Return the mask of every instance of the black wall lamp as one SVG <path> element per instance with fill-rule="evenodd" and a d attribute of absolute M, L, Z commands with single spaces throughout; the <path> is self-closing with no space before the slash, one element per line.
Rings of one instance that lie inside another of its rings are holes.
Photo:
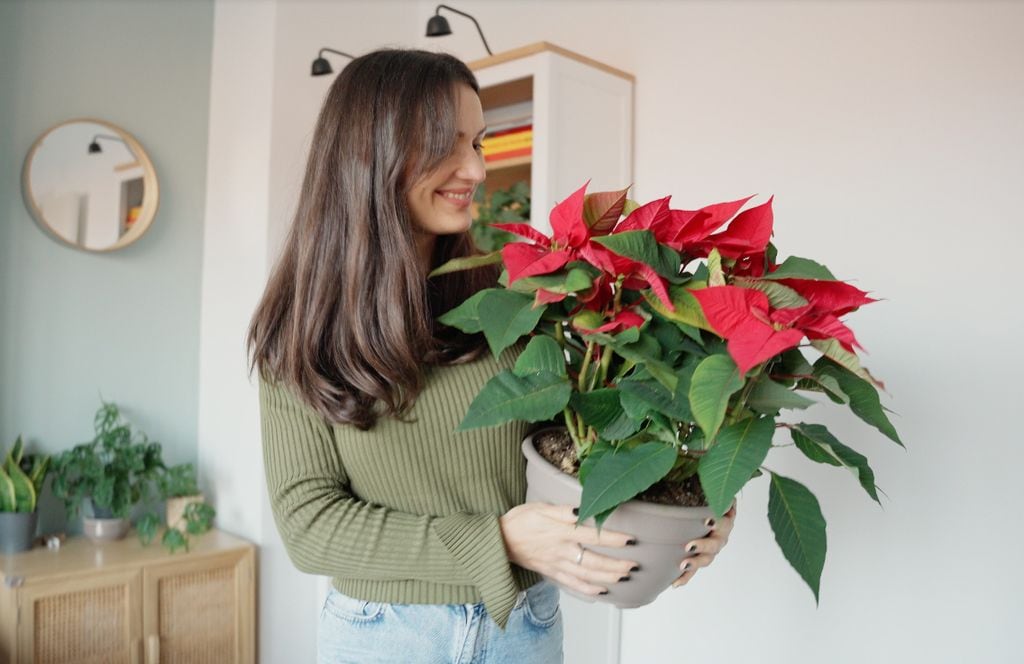
<path fill-rule="evenodd" d="M 443 4 L 439 4 L 435 11 L 435 15 L 428 20 L 426 31 L 426 37 L 435 37 L 444 36 L 452 34 L 450 26 L 446 18 L 440 15 L 440 10 L 445 9 L 468 18 L 472 20 L 478 31 L 488 54 L 493 55 L 491 50 L 476 19 L 471 15 L 458 10 Z"/>
<path fill-rule="evenodd" d="M 311 76 L 319 76 L 332 74 L 333 70 L 327 60 L 323 56 L 324 52 L 328 52 L 346 57 L 350 59 L 355 59 L 355 56 L 333 49 L 325 47 L 319 50 L 318 57 L 312 62 Z"/>
<path fill-rule="evenodd" d="M 88 154 L 95 154 L 102 153 L 102 149 L 97 139 L 113 140 L 121 142 L 127 146 L 127 143 L 119 137 L 110 135 L 96 134 L 92 140 L 88 147 Z"/>

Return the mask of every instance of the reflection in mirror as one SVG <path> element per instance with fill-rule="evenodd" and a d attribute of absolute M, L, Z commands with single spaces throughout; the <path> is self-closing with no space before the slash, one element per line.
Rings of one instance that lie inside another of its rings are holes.
<path fill-rule="evenodd" d="M 59 240 L 77 248 L 89 251 L 108 251 L 125 247 L 139 238 L 151 224 L 158 205 L 158 190 L 155 172 L 148 156 L 136 140 L 120 128 L 100 120 L 71 120 L 48 130 L 35 143 L 26 158 L 22 180 L 26 206 L 41 227 Z"/>

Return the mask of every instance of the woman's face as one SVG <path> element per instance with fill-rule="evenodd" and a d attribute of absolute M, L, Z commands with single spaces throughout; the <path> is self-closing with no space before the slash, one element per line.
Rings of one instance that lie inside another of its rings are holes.
<path fill-rule="evenodd" d="M 484 163 L 480 145 L 485 126 L 479 97 L 469 86 L 460 84 L 457 88 L 457 127 L 456 146 L 450 155 L 435 169 L 427 174 L 411 187 L 407 195 L 407 202 L 417 229 L 431 235 L 455 234 L 467 231 L 471 224 L 470 207 L 475 189 L 485 178 Z"/>

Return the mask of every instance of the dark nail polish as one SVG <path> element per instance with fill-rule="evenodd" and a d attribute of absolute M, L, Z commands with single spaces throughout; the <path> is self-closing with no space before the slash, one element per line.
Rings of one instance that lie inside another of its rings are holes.
<path fill-rule="evenodd" d="M 632 545 L 636 545 L 637 541 L 634 539 L 631 539 L 627 540 L 626 544 L 632 546 Z"/>
<path fill-rule="evenodd" d="M 609 591 L 608 590 L 604 590 L 599 593 L 599 595 L 607 595 Z"/>
<path fill-rule="evenodd" d="M 630 576 L 626 575 L 628 576 L 621 577 L 619 580 L 619 582 L 625 582 L 630 580 Z"/>
<path fill-rule="evenodd" d="M 578 516 L 579 512 L 579 508 L 573 508 L 572 511 L 574 515 Z"/>
<path fill-rule="evenodd" d="M 634 565 L 631 569 L 630 571 L 632 572 L 639 571 L 640 567 L 636 565 Z"/>
<path fill-rule="evenodd" d="M 685 550 L 689 553 L 693 553 L 695 552 L 697 548 L 696 544 L 692 544 Z"/>
<path fill-rule="evenodd" d="M 716 521 L 712 518 L 708 518 L 705 523 L 707 527 L 711 528 L 715 526 Z"/>

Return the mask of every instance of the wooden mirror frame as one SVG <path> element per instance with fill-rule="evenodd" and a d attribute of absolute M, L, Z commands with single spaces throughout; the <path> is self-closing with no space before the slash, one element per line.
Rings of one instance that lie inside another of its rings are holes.
<path fill-rule="evenodd" d="M 118 126 L 102 120 L 91 118 L 73 118 L 51 127 L 38 137 L 29 150 L 23 164 L 21 181 L 23 198 L 27 208 L 36 223 L 51 237 L 63 244 L 78 250 L 95 253 L 104 253 L 122 249 L 136 242 L 151 226 L 159 206 L 159 188 L 155 169 L 146 151 L 134 136 Z M 61 128 L 74 123 L 88 123 L 98 125 L 120 137 L 136 157 L 143 170 L 143 194 L 142 207 L 139 217 L 125 233 L 112 245 L 101 248 L 87 247 L 70 241 L 55 231 L 47 222 L 35 199 L 30 180 L 32 162 L 38 150 L 49 135 Z"/>

